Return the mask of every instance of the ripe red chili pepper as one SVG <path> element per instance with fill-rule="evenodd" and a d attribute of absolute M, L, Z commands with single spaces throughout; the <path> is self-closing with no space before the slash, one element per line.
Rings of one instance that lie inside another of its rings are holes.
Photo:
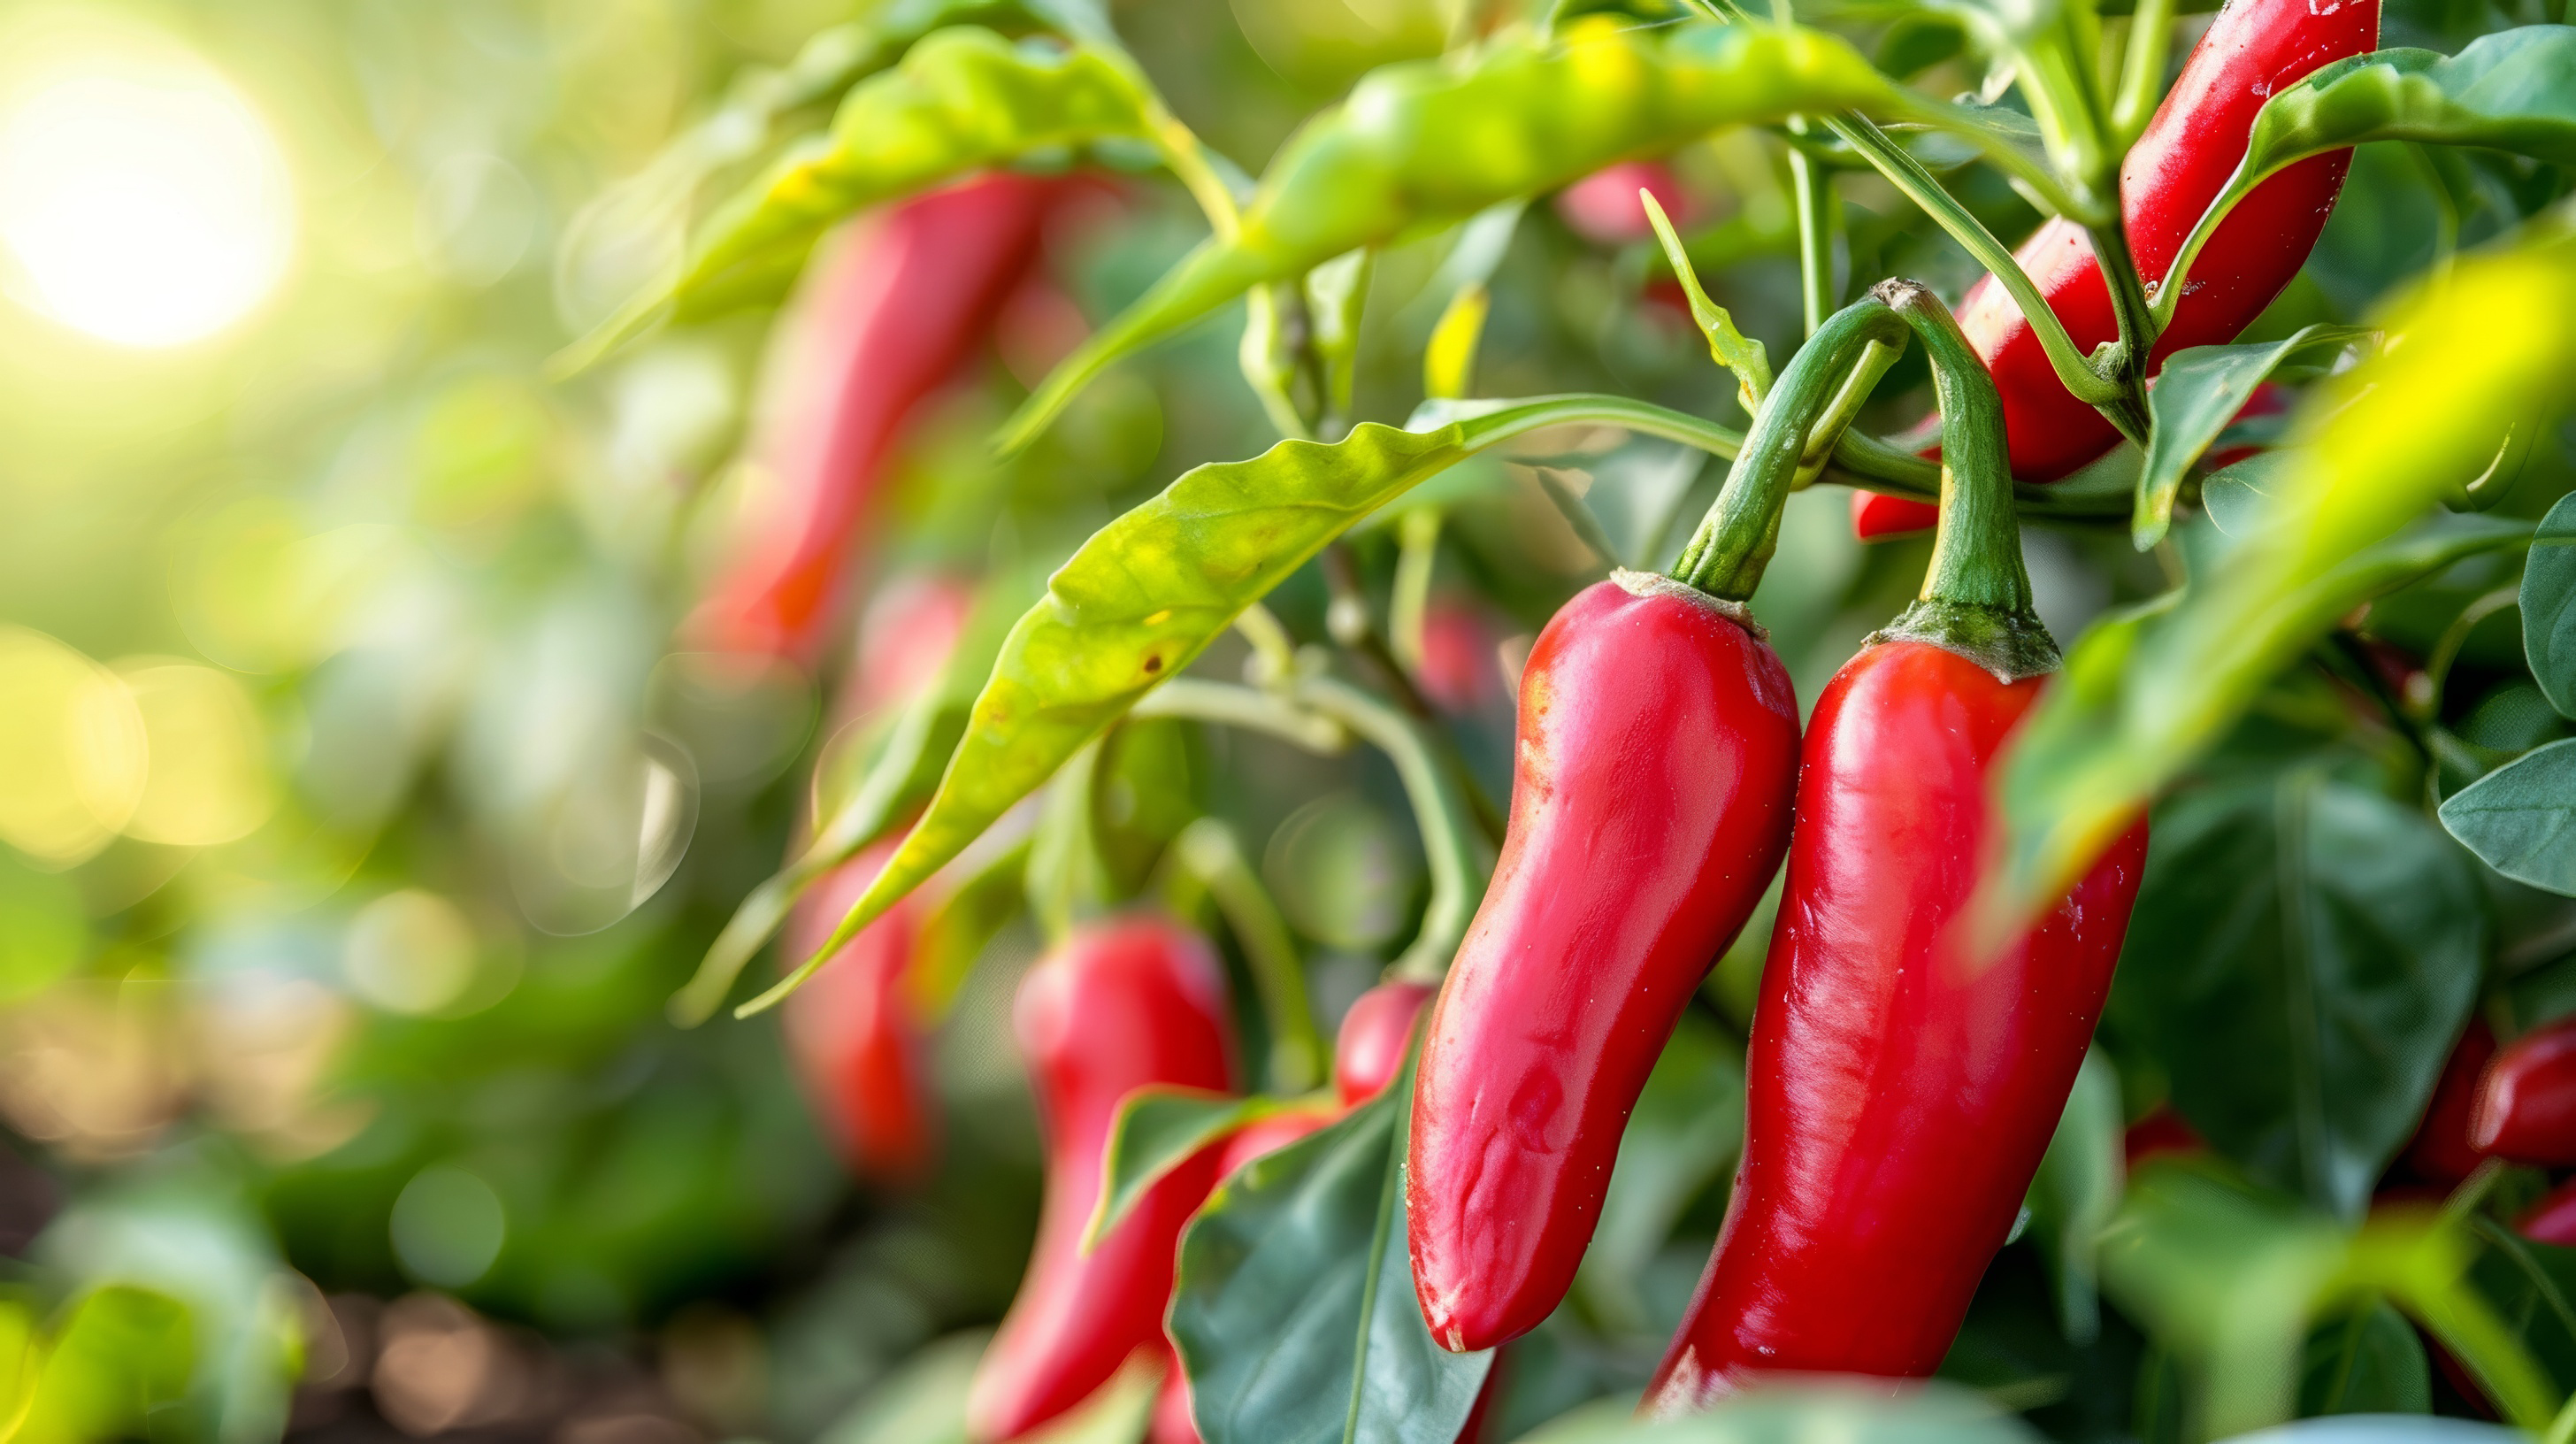
<path fill-rule="evenodd" d="M 2125 1165 L 2132 1170 L 2149 1158 L 2168 1155 L 2192 1155 L 2208 1151 L 2206 1142 L 2191 1125 L 2168 1105 L 2158 1107 L 2127 1127 L 2122 1138 Z"/>
<path fill-rule="evenodd" d="M 2147 283 L 2160 281 L 2185 239 L 2242 160 L 2255 116 L 2269 97 L 2332 61 L 2370 50 L 2377 42 L 2380 0 L 2231 0 L 2212 23 L 2121 167 L 2122 209 L 2130 248 Z M 2150 349 L 2150 368 L 2177 349 L 2230 342 L 2266 308 L 2305 263 L 2340 190 L 2351 152 L 2339 151 L 2297 163 L 2261 184 L 2229 214 L 2196 260 L 2170 322 Z M 2026 481 L 2057 480 L 2099 457 L 2119 439 L 2111 423 L 2063 388 L 2020 309 L 1990 275 L 1971 288 L 1957 317 L 2000 392 L 2013 474 Z M 2084 354 L 2117 336 L 2110 294 L 2083 229 L 2061 218 L 2047 223 L 2018 249 L 2015 256 Z"/>
<path fill-rule="evenodd" d="M 1393 979 L 1373 987 L 1356 999 L 1341 1021 L 1336 1039 L 1334 1080 L 1337 1094 L 1344 1107 L 1352 1107 L 1375 1096 L 1392 1082 L 1403 1066 L 1420 1012 L 1437 990 L 1429 984 Z"/>
<path fill-rule="evenodd" d="M 1567 602 L 1538 638 L 1522 676 L 1512 811 L 1499 865 L 1434 1010 L 1419 1069 L 1410 1146 L 1410 1242 L 1418 1293 L 1434 1335 L 1454 1351 L 1485 1349 L 1534 1328 L 1563 1297 L 1593 1229 L 1626 1116 L 1695 986 L 1759 901 L 1785 841 L 1798 731 L 1794 694 L 1783 664 L 1733 613 L 1681 584 L 1624 572 Z"/>
<path fill-rule="evenodd" d="M 2466 1179 L 2485 1157 L 2471 1140 L 2472 1121 L 2477 1109 L 2481 1078 L 2498 1049 L 2495 1037 L 2483 1018 L 2473 1017 L 2445 1063 L 2424 1116 L 2404 1156 L 2411 1171 L 2427 1181 L 2448 1188 Z"/>
<path fill-rule="evenodd" d="M 935 1147 L 921 1030 L 909 996 L 908 975 L 927 903 L 916 893 L 860 932 L 782 1006 L 781 1027 L 795 1071 L 833 1141 L 855 1173 L 898 1183 L 915 1181 L 928 1171 Z M 896 844 L 892 839 L 860 852 L 800 899 L 789 924 L 787 958 L 811 957 L 892 854 Z"/>
<path fill-rule="evenodd" d="M 1086 1254 L 1080 1244 L 1097 1199 L 1109 1133 L 1120 1098 L 1136 1087 L 1157 1083 L 1218 1090 L 1231 1086 L 1232 1048 L 1223 975 L 1206 941 L 1166 919 L 1131 917 L 1080 927 L 1027 974 L 1014 1007 L 1015 1034 L 1031 1071 L 1047 1145 L 1047 1177 L 1038 1240 L 1020 1290 L 978 1368 L 968 1403 L 969 1435 L 986 1443 L 1016 1439 L 1081 1403 L 1140 1349 L 1156 1350 L 1172 1363 L 1162 1330 L 1181 1231 L 1215 1184 L 1218 1153 L 1208 1149 L 1156 1183 L 1127 1216 Z"/>
<path fill-rule="evenodd" d="M 1987 1264 L 2004 1242 L 2063 1109 L 2110 985 L 2144 860 L 2145 823 L 2133 826 L 2058 905 L 1993 958 L 1971 956 L 1961 921 L 1992 845 L 1989 772 L 2057 658 L 2031 607 L 1990 385 L 1949 318 L 1919 290 L 1902 299 L 1934 359 L 1945 418 L 1979 427 L 1982 455 L 1969 455 L 1959 424 L 1945 431 L 1946 502 L 1923 598 L 1844 666 L 1817 701 L 1805 739 L 1786 879 L 1750 1037 L 1746 1140 L 1728 1216 L 1707 1272 L 1646 1398 L 1655 1413 L 1692 1411 L 1762 1372 L 1805 1371 L 1900 1377 L 1929 1375 L 1950 1346 Z"/>
<path fill-rule="evenodd" d="M 2532 1166 L 2563 1167 L 2576 1163 L 2576 1020 L 2567 1020 L 2528 1033 L 2501 1049 L 2482 1073 L 2468 1133 L 2468 1143 L 2477 1152 Z"/>
<path fill-rule="evenodd" d="M 751 448 L 775 500 L 685 628 L 699 646 L 812 659 L 831 628 L 853 554 L 850 538 L 878 489 L 884 463 L 918 403 L 949 381 L 1036 259 L 1042 223 L 1060 182 L 1001 172 L 901 203 L 819 256 L 798 311 L 782 331 L 766 369 L 775 378 Z"/>

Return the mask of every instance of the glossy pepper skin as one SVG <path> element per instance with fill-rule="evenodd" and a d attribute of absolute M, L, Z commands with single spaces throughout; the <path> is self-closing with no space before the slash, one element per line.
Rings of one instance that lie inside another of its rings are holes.
<path fill-rule="evenodd" d="M 1043 223 L 1063 182 L 999 172 L 904 202 L 827 246 L 764 367 L 769 379 L 751 450 L 773 498 L 685 628 L 696 646 L 813 660 L 832 629 L 855 553 L 850 541 L 878 491 L 887 460 L 919 402 L 941 388 L 989 333 L 995 317 L 1038 258 Z"/>
<path fill-rule="evenodd" d="M 1756 1373 L 1791 1369 L 1907 1378 L 1929 1375 L 1949 1348 L 1989 1259 L 2002 1246 L 2069 1093 L 2109 987 L 2144 860 L 2144 825 L 2131 829 L 2027 939 L 1978 972 L 1950 942 L 1949 927 L 1970 897 L 1988 830 L 1985 784 L 1992 762 L 2039 692 L 2038 680 L 2006 683 L 1944 648 L 1909 639 L 1869 646 L 1827 686 L 1810 721 L 1784 893 L 1750 1041 L 1746 1151 L 1717 1251 L 1649 1396 L 1660 1408 L 1697 1408 Z"/>
<path fill-rule="evenodd" d="M 2576 1163 L 2576 1019 L 2542 1027 L 2501 1048 L 2483 1072 L 2469 1129 L 2469 1145 L 2480 1153 L 2527 1165 L 2562 1168 Z"/>
<path fill-rule="evenodd" d="M 927 1042 L 910 999 L 909 972 L 928 902 L 915 893 L 860 932 L 781 1007 L 781 1027 L 794 1070 L 828 1135 L 854 1173 L 898 1184 L 916 1181 L 928 1172 L 937 1144 L 926 1071 Z M 800 899 L 788 927 L 786 958 L 810 957 L 891 856 L 897 842 L 889 840 L 860 852 Z"/>
<path fill-rule="evenodd" d="M 2154 286 L 2242 159 L 2255 116 L 2269 97 L 2331 62 L 2375 48 L 2378 32 L 2379 0 L 2230 0 L 2206 32 L 2121 167 L 2121 198 L 2127 238 L 2143 279 Z M 2230 342 L 2279 295 L 2311 253 L 2342 185 L 2351 152 L 2339 151 L 2302 161 L 2265 181 L 2235 207 L 2197 258 L 2171 320 L 2152 346 L 2150 368 L 2177 349 Z M 2000 392 L 2013 474 L 2024 481 L 2056 480 L 2093 461 L 2119 440 L 2114 426 L 2060 384 L 2026 318 L 1991 275 L 1970 290 L 1957 317 Z M 2118 335 L 2109 291 L 2083 229 L 2061 218 L 2048 222 L 2016 251 L 2015 256 L 2083 354 Z"/>
<path fill-rule="evenodd" d="M 1593 1231 L 1625 1120 L 1691 993 L 1748 916 L 1776 868 L 1788 831 L 1799 727 L 1791 682 L 1777 656 L 1723 604 L 1680 583 L 1623 572 L 1569 600 L 1536 640 L 1521 681 L 1511 816 L 1496 873 L 1433 1009 L 1419 1063 L 1408 1158 L 1409 1244 L 1419 1298 L 1434 1336 L 1453 1351 L 1489 1348 L 1534 1328 L 1562 1299 Z"/>
<path fill-rule="evenodd" d="M 1014 1010 L 1014 1032 L 1031 1072 L 1046 1144 L 1047 1176 L 1037 1243 L 1020 1289 L 976 1372 L 967 1407 L 969 1434 L 981 1444 L 1017 1439 L 1077 1406 L 1140 1349 L 1154 1350 L 1171 1363 L 1161 1323 L 1173 1280 L 1179 1234 L 1215 1183 L 1216 1151 L 1206 1150 L 1158 1182 L 1130 1214 L 1086 1255 L 1079 1245 L 1098 1196 L 1108 1134 L 1120 1099 L 1135 1087 L 1158 1083 L 1223 1091 L 1231 1085 L 1233 1052 L 1222 971 L 1206 942 L 1177 924 L 1153 917 L 1130 917 L 1084 926 L 1032 968 L 1021 986 Z"/>
<path fill-rule="evenodd" d="M 2532 1240 L 2561 1247 L 2576 1247 L 2576 1179 L 2559 1184 L 2528 1209 L 2516 1223 L 2517 1232 Z"/>
<path fill-rule="evenodd" d="M 1988 1263 L 2004 1242 L 2061 1115 L 2106 997 L 2145 859 L 2144 820 L 2112 844 L 2059 903 L 1995 948 L 1976 947 L 1966 913 L 1997 838 L 1989 802 L 1992 769 L 2059 660 L 2031 605 L 1994 387 L 1950 314 L 1918 284 L 1890 281 L 1870 296 L 1904 318 L 1930 354 L 1944 422 L 1943 515 L 1921 599 L 1862 647 L 1818 697 L 1803 746 L 1794 837 L 1748 1046 L 1746 1141 L 1718 1246 L 1642 1406 L 1651 1415 L 1693 1412 L 1760 1374 L 1788 1371 L 1895 1377 L 1927 1376 L 1947 1353 Z"/>

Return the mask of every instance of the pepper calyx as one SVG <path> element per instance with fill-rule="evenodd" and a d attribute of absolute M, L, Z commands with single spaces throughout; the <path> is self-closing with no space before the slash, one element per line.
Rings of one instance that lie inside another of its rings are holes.
<path fill-rule="evenodd" d="M 1611 572 L 1610 579 L 1634 597 L 1663 596 L 1685 601 L 1715 612 L 1746 630 L 1757 641 L 1768 641 L 1768 630 L 1755 621 L 1746 602 L 1720 597 L 1672 577 L 1620 567 Z"/>
<path fill-rule="evenodd" d="M 1923 598 L 1913 603 L 1894 620 L 1863 640 L 1864 647 L 1895 641 L 1914 641 L 1936 646 L 1969 660 L 2006 685 L 2057 671 L 2063 661 L 2059 647 L 2033 614 L 1975 603 Z"/>

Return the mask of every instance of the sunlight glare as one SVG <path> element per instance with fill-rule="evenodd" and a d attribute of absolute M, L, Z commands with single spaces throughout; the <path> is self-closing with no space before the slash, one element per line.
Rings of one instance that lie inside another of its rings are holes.
<path fill-rule="evenodd" d="M 67 326 L 122 346 L 170 347 L 212 334 L 253 310 L 281 280 L 293 245 L 294 203 L 285 162 L 267 125 L 224 78 L 191 57 L 126 55 L 55 66 L 0 98 L 0 252 L 0 275 L 20 301 Z"/>

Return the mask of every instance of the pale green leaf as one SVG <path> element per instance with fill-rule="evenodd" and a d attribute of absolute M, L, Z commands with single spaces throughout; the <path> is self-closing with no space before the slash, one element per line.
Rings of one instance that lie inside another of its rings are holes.
<path fill-rule="evenodd" d="M 2165 536 L 2184 475 L 2268 377 L 2300 355 L 2338 351 L 2369 336 L 2365 329 L 2315 324 L 2277 342 L 2186 348 L 2166 358 L 2148 398 L 2151 430 L 2138 482 L 2131 535 L 2138 550 L 2149 550 Z"/>

